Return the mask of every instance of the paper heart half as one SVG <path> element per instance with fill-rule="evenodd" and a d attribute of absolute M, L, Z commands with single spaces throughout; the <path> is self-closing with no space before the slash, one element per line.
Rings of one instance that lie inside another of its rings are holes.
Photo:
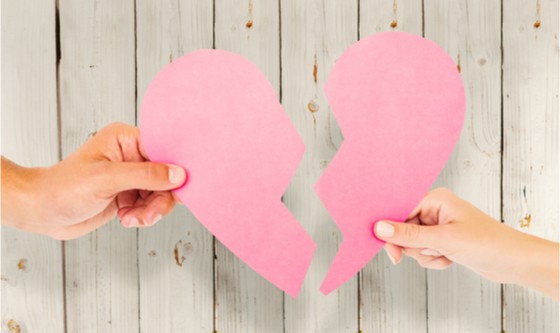
<path fill-rule="evenodd" d="M 352 45 L 336 63 L 329 76 L 325 88 L 327 98 L 344 135 L 344 142 L 315 187 L 317 193 L 345 237 L 321 288 L 322 293 L 328 294 L 353 276 L 371 260 L 384 244 L 372 234 L 373 223 L 381 219 L 403 221 L 429 189 L 447 161 L 460 135 L 465 111 L 465 99 L 463 85 L 455 64 L 445 51 L 433 42 L 414 35 L 397 32 L 390 32 L 370 36 Z"/>
<path fill-rule="evenodd" d="M 200 50 L 182 57 L 165 67 L 153 80 L 144 96 L 140 118 L 141 141 L 150 160 L 177 164 L 186 168 L 189 175 L 188 184 L 174 192 L 207 229 L 235 254 L 257 272 L 291 296 L 296 298 L 313 256 L 315 245 L 313 241 L 281 202 L 281 198 L 301 159 L 305 148 L 276 97 L 272 86 L 255 65 L 237 54 L 218 50 Z"/>

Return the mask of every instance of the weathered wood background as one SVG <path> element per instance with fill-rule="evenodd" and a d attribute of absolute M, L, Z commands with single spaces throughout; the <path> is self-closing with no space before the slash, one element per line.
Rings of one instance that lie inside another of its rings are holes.
<path fill-rule="evenodd" d="M 558 332 L 558 303 L 525 288 L 488 282 L 459 266 L 442 272 L 425 271 L 409 259 L 394 267 L 383 254 L 377 257 L 357 276 L 327 298 L 317 291 L 342 237 L 312 189 L 343 139 L 321 88 L 336 59 L 358 38 L 383 31 L 398 30 L 424 36 L 443 46 L 456 61 L 464 81 L 468 100 L 466 121 L 459 145 L 436 184 L 449 188 L 515 229 L 558 241 L 558 60 L 558 0 L 394 0 L 314 1 L 154 0 L 2 0 L 2 154 L 24 165 L 49 165 L 68 155 L 98 129 L 114 120 L 135 124 L 143 93 L 158 70 L 174 59 L 199 48 L 229 49 L 250 59 L 267 75 L 308 150 L 283 200 L 319 246 L 299 299 L 287 297 L 244 265 L 205 230 L 183 206 L 151 229 L 124 229 L 116 221 L 81 239 L 63 242 L 6 228 L 2 228 L 2 332 L 331 332 L 554 332 Z M 318 106 L 315 113 L 307 109 L 310 100 Z M 174 252 L 187 259 L 177 262 Z"/>

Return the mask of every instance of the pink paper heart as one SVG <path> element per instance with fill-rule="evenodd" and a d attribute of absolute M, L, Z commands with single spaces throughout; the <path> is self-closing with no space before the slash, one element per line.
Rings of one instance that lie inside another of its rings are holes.
<path fill-rule="evenodd" d="M 140 122 L 142 144 L 151 160 L 181 165 L 188 170 L 189 182 L 174 192 L 205 227 L 236 255 L 264 277 L 291 296 L 296 298 L 316 248 L 313 241 L 281 202 L 281 198 L 302 157 L 305 148 L 276 97 L 272 86 L 256 66 L 239 55 L 220 50 L 201 50 L 189 54 L 168 65 L 153 79 L 143 99 Z"/>
<path fill-rule="evenodd" d="M 382 219 L 403 221 L 431 187 L 450 155 L 459 137 L 464 117 L 465 101 L 463 85 L 455 64 L 445 51 L 433 42 L 414 35 L 397 32 L 390 32 L 370 36 L 352 45 L 335 64 L 324 90 L 344 136 L 344 142 L 315 187 L 317 193 L 345 237 L 321 288 L 322 293 L 329 294 L 353 276 L 370 261 L 384 244 L 373 236 L 372 226 L 375 221 Z"/>

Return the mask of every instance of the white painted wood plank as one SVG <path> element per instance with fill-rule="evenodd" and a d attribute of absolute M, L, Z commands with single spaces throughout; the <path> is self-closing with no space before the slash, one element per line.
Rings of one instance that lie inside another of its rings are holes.
<path fill-rule="evenodd" d="M 211 332 L 213 328 L 213 245 L 212 236 L 188 211 L 184 206 L 177 205 L 174 211 L 153 227 L 139 230 L 139 247 L 140 321 L 141 332 Z M 211 0 L 201 1 L 148 1 L 142 0 L 136 2 L 137 14 L 137 45 L 138 111 L 140 111 L 143 96 L 151 80 L 157 72 L 171 61 L 196 49 L 212 47 L 213 21 L 213 6 Z"/>
<path fill-rule="evenodd" d="M 360 278 L 360 325 L 363 332 L 423 332 L 427 331 L 426 282 L 426 272 L 413 260 L 406 257 L 399 265 L 395 266 L 391 263 L 385 253 L 379 253 L 362 271 Z M 372 0 L 361 0 L 360 5 L 360 39 L 373 34 L 388 31 L 402 31 L 422 36 L 422 1 Z"/>
<path fill-rule="evenodd" d="M 216 331 L 221 332 L 283 332 L 283 296 L 282 292 L 248 267 L 216 240 L 215 282 L 216 286 Z M 279 89 L 280 72 L 279 53 L 279 17 L 277 1 L 253 1 L 215 0 L 215 48 L 232 51 L 242 55 L 257 65 L 270 81 L 278 95 Z"/>
<path fill-rule="evenodd" d="M 2 147 L 2 155 L 23 166 L 47 166 L 57 162 L 59 153 L 58 145 L 56 70 L 55 6 L 53 2 L 39 2 L 31 6 L 27 1 L 2 1 L 2 26 L 2 97 L 1 101 L 2 115 L 1 127 Z M 19 328 L 23 332 L 64 333 L 64 307 L 61 242 L 49 238 L 24 232 L 11 228 L 3 227 L 1 236 L 2 240 L 1 281 L 2 314 L 1 332 L 13 332 Z"/>
<path fill-rule="evenodd" d="M 305 1 L 287 0 L 281 2 L 282 54 L 282 103 L 306 145 L 306 151 L 302 161 L 284 197 L 284 202 L 315 241 L 318 246 L 305 282 L 297 300 L 285 296 L 285 332 L 358 332 L 358 293 L 357 278 L 353 278 L 339 289 L 327 296 L 320 293 L 319 288 L 332 262 L 342 239 L 341 234 L 313 189 L 315 184 L 336 152 L 342 141 L 341 133 L 323 92 L 323 87 L 329 73 L 335 62 L 350 45 L 357 40 L 358 20 L 357 2 L 323 1 Z"/>
<path fill-rule="evenodd" d="M 390 31 L 399 31 L 406 32 L 421 36 L 422 34 L 422 1 L 416 1 L 380 0 L 360 0 L 360 38 L 364 38 L 372 34 Z"/>
<path fill-rule="evenodd" d="M 459 1 L 429 0 L 424 2 L 425 37 L 434 41 L 444 48 L 457 63 L 464 83 L 467 103 L 465 121 L 462 134 L 455 150 L 435 185 L 447 187 L 459 195 L 495 218 L 500 219 L 501 135 L 501 101 L 500 0 Z M 486 280 L 465 268 L 455 265 L 445 271 L 428 271 L 428 326 L 430 332 L 499 332 L 501 324 L 500 285 Z"/>
<path fill-rule="evenodd" d="M 503 212 L 505 223 L 521 231 L 558 242 L 559 223 L 558 154 L 558 81 L 559 45 L 558 0 L 525 1 L 513 0 L 503 2 L 503 49 L 504 55 L 503 78 L 504 125 L 503 194 Z M 559 332 L 558 318 L 559 308 L 557 302 L 537 292 L 512 285 L 504 285 L 504 331 L 509 332 Z M 522 222 L 530 218 L 530 224 Z"/>
<path fill-rule="evenodd" d="M 86 2 L 75 0 L 59 0 L 61 43 L 60 82 L 62 147 L 63 156 L 67 156 L 87 140 L 90 135 L 107 124 L 116 121 L 134 124 L 135 116 L 134 12 L 134 1 L 121 1 L 101 0 Z M 68 332 L 138 332 L 138 296 L 137 245 L 136 229 L 124 229 L 117 220 L 79 239 L 66 242 L 66 284 Z"/>

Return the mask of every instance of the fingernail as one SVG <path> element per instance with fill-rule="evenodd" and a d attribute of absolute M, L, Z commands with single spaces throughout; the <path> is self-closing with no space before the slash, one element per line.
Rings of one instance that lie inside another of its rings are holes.
<path fill-rule="evenodd" d="M 172 165 L 168 165 L 169 167 L 169 179 L 170 183 L 175 184 L 181 184 L 185 182 L 187 176 L 186 175 L 186 171 L 182 168 L 178 166 Z"/>
<path fill-rule="evenodd" d="M 154 218 L 150 224 L 150 226 L 154 225 L 159 221 L 162 219 L 162 215 L 161 214 L 157 214 Z"/>
<path fill-rule="evenodd" d="M 391 254 L 388 250 L 385 249 L 385 251 L 387 255 L 392 263 L 392 264 L 396 265 L 396 260 Z"/>
<path fill-rule="evenodd" d="M 423 255 L 430 256 L 434 256 L 436 257 L 441 256 L 441 253 L 435 250 L 434 250 L 427 248 L 425 249 L 423 249 L 420 253 Z"/>
<path fill-rule="evenodd" d="M 137 227 L 139 226 L 139 222 L 137 218 L 136 217 L 132 217 L 129 221 L 129 223 L 128 227 Z"/>
<path fill-rule="evenodd" d="M 394 234 L 394 228 L 391 224 L 381 221 L 376 224 L 375 229 L 375 233 L 377 236 L 384 237 L 392 237 Z"/>

